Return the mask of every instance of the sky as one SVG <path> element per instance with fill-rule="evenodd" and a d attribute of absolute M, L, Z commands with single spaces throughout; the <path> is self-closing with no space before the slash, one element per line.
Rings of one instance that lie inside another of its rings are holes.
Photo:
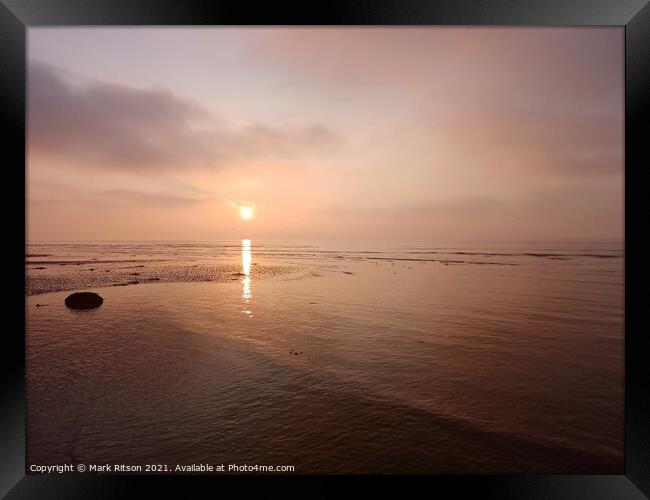
<path fill-rule="evenodd" d="M 28 30 L 27 232 L 29 242 L 118 240 L 225 240 L 247 238 L 281 240 L 483 241 L 623 240 L 624 224 L 624 33 L 622 28 L 482 28 L 476 27 L 338 28 L 32 28 Z M 252 208 L 250 221 L 240 217 L 241 206 Z"/>

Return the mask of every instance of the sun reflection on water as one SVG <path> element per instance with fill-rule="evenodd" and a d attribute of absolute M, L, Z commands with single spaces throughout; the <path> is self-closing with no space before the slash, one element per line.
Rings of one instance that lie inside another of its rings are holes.
<path fill-rule="evenodd" d="M 251 244 L 251 240 L 247 239 L 242 239 L 242 272 L 244 276 L 242 280 L 242 297 L 244 304 L 243 312 L 250 317 L 252 313 L 250 306 L 250 301 L 252 297 L 252 288 L 251 286 L 252 280 L 250 275 L 252 258 Z"/>

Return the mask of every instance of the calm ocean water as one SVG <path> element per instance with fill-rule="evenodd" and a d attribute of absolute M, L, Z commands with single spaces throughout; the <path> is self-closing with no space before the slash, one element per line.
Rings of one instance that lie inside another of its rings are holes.
<path fill-rule="evenodd" d="M 570 243 L 413 244 L 270 242 L 244 240 L 218 243 L 122 243 L 29 245 L 27 259 L 27 463 L 226 464 L 294 465 L 299 473 L 622 473 L 624 437 L 624 257 L 621 243 L 594 242 Z M 70 311 L 63 304 L 70 290 L 96 290 L 106 300 L 99 310 Z"/>

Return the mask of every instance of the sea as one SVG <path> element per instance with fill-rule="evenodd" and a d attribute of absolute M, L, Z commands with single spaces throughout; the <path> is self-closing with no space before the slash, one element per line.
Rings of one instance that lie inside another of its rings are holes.
<path fill-rule="evenodd" d="M 265 466 L 245 473 L 277 473 L 277 466 L 293 466 L 292 474 L 624 474 L 624 254 L 622 242 L 492 242 L 486 243 L 265 241 L 246 239 L 216 242 L 83 242 L 27 244 L 26 264 L 27 465 L 68 463 L 145 465 L 184 466 L 196 464 Z M 73 310 L 64 306 L 65 297 L 76 291 L 98 292 L 105 300 L 97 310 Z"/>

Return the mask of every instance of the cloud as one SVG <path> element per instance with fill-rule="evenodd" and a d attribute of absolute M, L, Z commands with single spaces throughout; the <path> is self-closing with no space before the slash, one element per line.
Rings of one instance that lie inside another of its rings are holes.
<path fill-rule="evenodd" d="M 95 197 L 112 204 L 127 205 L 136 205 L 148 207 L 158 207 L 173 208 L 192 207 L 209 200 L 204 197 L 181 194 L 160 192 L 149 192 L 136 190 L 120 189 L 113 190 L 107 190 L 96 193 Z"/>
<path fill-rule="evenodd" d="M 385 122 L 381 114 L 373 121 L 369 119 L 365 128 L 391 127 L 417 149 L 421 158 L 449 158 L 453 169 L 464 169 L 473 175 L 482 170 L 492 176 L 509 177 L 528 170 L 531 174 L 573 178 L 589 174 L 602 176 L 621 175 L 623 162 L 624 88 L 623 54 L 624 40 L 622 29 L 608 27 L 596 28 L 410 28 L 383 29 L 367 28 L 278 29 L 261 31 L 249 44 L 249 52 L 259 63 L 282 68 L 288 74 L 287 81 L 308 81 L 314 89 L 330 85 L 353 104 L 360 94 L 369 102 L 380 103 L 370 109 L 395 109 L 401 130 L 392 122 Z M 394 145 L 378 142 L 377 148 Z"/>
<path fill-rule="evenodd" d="M 47 207 L 64 206 L 90 206 L 118 208 L 151 208 L 162 209 L 191 208 L 203 204 L 211 203 L 230 204 L 229 200 L 210 192 L 187 185 L 177 185 L 166 188 L 162 186 L 155 188 L 132 187 L 96 188 L 73 186 L 61 182 L 41 181 L 31 181 L 29 195 L 30 205 Z"/>
<path fill-rule="evenodd" d="M 40 63 L 31 63 L 29 71 L 28 122 L 28 141 L 30 154 L 62 159 L 70 166 L 98 167 L 144 172 L 202 167 L 207 168 L 224 167 L 235 160 L 255 158 L 291 158 L 314 151 L 322 152 L 336 146 L 340 141 L 339 134 L 319 122 L 290 127 L 255 123 L 236 128 L 227 126 L 204 108 L 160 88 L 142 89 L 101 81 L 71 82 L 60 70 Z"/>
<path fill-rule="evenodd" d="M 431 113 L 423 121 L 424 125 L 423 134 L 429 134 L 435 144 L 445 149 L 449 157 L 473 171 L 489 169 L 492 174 L 519 175 L 524 171 L 534 174 L 548 174 L 560 179 L 567 179 L 590 175 L 620 176 L 623 168 L 624 130 L 622 105 L 619 113 L 606 116 L 590 116 L 588 112 L 580 113 L 541 111 L 530 112 L 507 110 L 491 107 L 464 110 L 461 116 L 442 116 Z"/>
<path fill-rule="evenodd" d="M 424 241 L 532 241 L 544 239 L 564 239 L 568 240 L 622 238 L 624 211 L 622 200 L 622 186 L 616 191 L 607 186 L 583 186 L 577 185 L 556 189 L 541 188 L 527 195 L 496 198 L 485 196 L 467 196 L 449 200 L 437 200 L 408 203 L 401 202 L 389 203 L 383 206 L 352 208 L 343 204 L 325 207 L 320 214 L 326 219 L 335 218 L 337 230 L 354 230 L 359 237 L 383 238 L 387 236 Z"/>
<path fill-rule="evenodd" d="M 372 86 L 416 93 L 423 98 L 450 97 L 450 91 L 456 97 L 491 97 L 500 92 L 511 102 L 541 95 L 548 99 L 542 107 L 548 107 L 549 101 L 563 107 L 586 104 L 592 107 L 607 106 L 611 101 L 603 99 L 620 89 L 623 81 L 623 30 L 616 27 L 584 28 L 541 28 L 447 27 L 397 28 L 293 28 L 261 30 L 248 43 L 249 54 L 260 62 L 282 67 L 287 71 L 313 78 L 318 83 L 326 80 L 346 86 L 357 85 L 366 91 Z"/>

